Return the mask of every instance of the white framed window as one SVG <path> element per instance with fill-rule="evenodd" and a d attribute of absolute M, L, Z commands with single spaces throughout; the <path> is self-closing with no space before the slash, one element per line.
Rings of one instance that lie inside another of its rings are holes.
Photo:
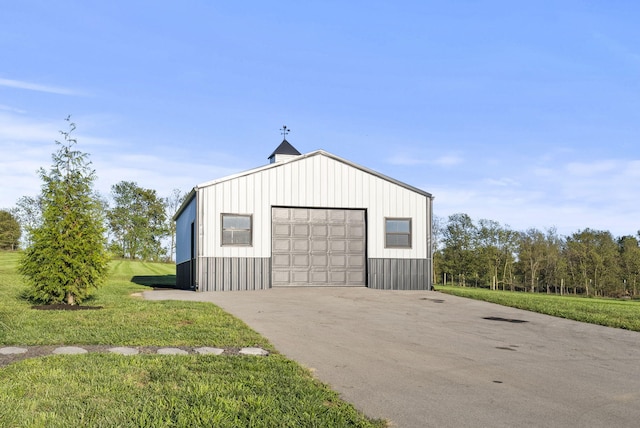
<path fill-rule="evenodd" d="M 246 214 L 226 214 L 224 212 L 221 216 L 221 246 L 252 246 L 252 215 Z"/>
<path fill-rule="evenodd" d="M 410 218 L 385 218 L 385 248 L 411 248 L 412 238 L 412 226 Z"/>

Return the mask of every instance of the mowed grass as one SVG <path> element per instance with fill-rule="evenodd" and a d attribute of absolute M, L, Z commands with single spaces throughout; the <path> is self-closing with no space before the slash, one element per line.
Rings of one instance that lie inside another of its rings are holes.
<path fill-rule="evenodd" d="M 0 346 L 56 345 L 205 346 L 232 348 L 259 346 L 273 352 L 268 357 L 188 355 L 184 356 L 145 355 L 127 356 L 96 353 L 68 356 L 48 356 L 23 360 L 0 368 L 0 427 L 63 427 L 76 426 L 101 427 L 385 427 L 387 422 L 368 419 L 326 386 L 313 378 L 309 371 L 278 354 L 270 343 L 240 321 L 211 304 L 194 302 L 161 302 L 147 301 L 131 295 L 149 289 L 141 284 L 172 283 L 175 267 L 171 265 L 116 261 L 112 262 L 110 280 L 85 304 L 104 307 L 98 310 L 68 311 L 43 311 L 31 309 L 31 305 L 20 297 L 24 289 L 21 277 L 16 272 L 18 253 L 0 252 Z"/>
<path fill-rule="evenodd" d="M 272 350 L 268 341 L 250 329 L 242 322 L 209 303 L 168 301 L 154 302 L 131 296 L 150 288 L 133 282 L 152 284 L 174 282 L 175 266 L 168 264 L 121 261 L 112 261 L 110 268 L 111 273 L 107 283 L 96 291 L 91 299 L 82 304 L 89 306 L 103 306 L 98 310 L 67 311 L 31 310 L 31 304 L 19 297 L 24 289 L 21 276 L 16 272 L 18 253 L 0 253 L 0 343 L 7 345 L 72 345 L 95 344 L 105 345 L 192 346 L 238 347 L 257 346 Z"/>
<path fill-rule="evenodd" d="M 519 292 L 500 291 L 477 288 L 449 286 L 436 286 L 437 291 L 458 296 L 476 299 L 549 315 L 600 325 L 636 331 L 640 331 L 640 302 L 636 301 L 564 296 Z"/>
<path fill-rule="evenodd" d="M 368 421 L 350 405 L 340 400 L 338 395 L 312 379 L 306 370 L 278 355 L 266 357 L 212 356 L 148 356 L 127 357 L 105 354 L 79 356 L 56 356 L 22 361 L 0 370 L 0 427 L 68 427 L 75 426 L 104 427 L 364 427 L 384 425 Z"/>

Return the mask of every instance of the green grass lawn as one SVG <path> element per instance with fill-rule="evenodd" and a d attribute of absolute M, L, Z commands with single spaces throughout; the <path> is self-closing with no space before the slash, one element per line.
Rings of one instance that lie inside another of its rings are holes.
<path fill-rule="evenodd" d="M 496 303 L 502 305 L 550 315 L 589 323 L 636 331 L 640 331 L 640 302 L 634 301 L 551 295 L 535 293 L 500 291 L 495 291 L 479 288 L 448 286 L 436 286 L 437 290 L 444 293 Z"/>
<path fill-rule="evenodd" d="M 91 354 L 68 356 L 49 356 L 24 360 L 0 368 L 0 426 L 15 427 L 121 426 L 162 427 L 384 427 L 386 422 L 368 419 L 339 398 L 337 394 L 313 378 L 309 371 L 278 354 L 271 344 L 243 323 L 212 304 L 195 302 L 146 301 L 131 295 L 148 289 L 147 285 L 170 283 L 174 280 L 175 265 L 120 261 L 112 261 L 110 279 L 85 305 L 104 307 L 98 310 L 68 311 L 44 311 L 31 309 L 31 305 L 20 297 L 24 289 L 21 277 L 16 273 L 18 253 L 0 252 L 0 346 L 56 345 L 203 346 L 230 348 L 259 346 L 273 353 L 268 357 L 187 355 L 183 356 Z"/>

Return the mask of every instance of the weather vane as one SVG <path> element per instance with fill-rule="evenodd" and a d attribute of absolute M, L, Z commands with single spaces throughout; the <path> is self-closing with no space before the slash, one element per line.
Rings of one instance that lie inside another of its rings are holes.
<path fill-rule="evenodd" d="M 281 135 L 283 135 L 283 139 L 287 140 L 286 139 L 287 134 L 290 132 L 290 128 L 289 130 L 286 125 L 282 125 L 284 126 L 281 129 Z"/>

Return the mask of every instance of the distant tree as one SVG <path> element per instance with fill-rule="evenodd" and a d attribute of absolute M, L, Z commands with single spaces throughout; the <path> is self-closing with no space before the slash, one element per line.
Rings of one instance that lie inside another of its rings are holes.
<path fill-rule="evenodd" d="M 25 277 L 29 286 L 29 295 L 35 302 L 78 304 L 87 297 L 91 289 L 100 285 L 106 277 L 108 260 L 105 248 L 103 223 L 99 206 L 92 191 L 95 178 L 95 171 L 91 169 L 88 154 L 75 150 L 76 140 L 72 135 L 76 127 L 67 116 L 69 131 L 60 131 L 64 138 L 63 142 L 57 141 L 58 149 L 52 156 L 53 164 L 48 174 L 42 167 L 38 172 L 43 182 L 41 197 L 41 224 L 31 230 L 31 242 L 19 264 L 19 270 Z"/>
<path fill-rule="evenodd" d="M 442 277 L 442 269 L 441 265 L 442 261 L 442 254 L 441 249 L 444 224 L 444 219 L 437 216 L 433 216 L 432 225 L 431 247 L 433 260 L 433 283 L 436 284 Z"/>
<path fill-rule="evenodd" d="M 40 226 L 42 222 L 42 213 L 43 209 L 42 204 L 42 196 L 40 195 L 36 197 L 23 196 L 18 199 L 14 208 L 12 208 L 10 212 L 12 213 L 19 223 L 23 232 L 22 237 L 26 246 L 29 246 L 31 242 L 31 231 Z"/>
<path fill-rule="evenodd" d="M 619 271 L 620 267 L 618 247 L 610 232 L 588 229 L 577 232 L 567 237 L 566 252 L 568 267 L 572 275 L 575 286 L 582 285 L 587 295 L 609 295 L 615 293 L 615 289 L 619 282 Z"/>
<path fill-rule="evenodd" d="M 479 275 L 482 279 L 482 283 L 489 286 L 492 289 L 497 289 L 499 283 L 504 287 L 508 283 L 511 287 L 513 283 L 513 269 L 515 249 L 517 244 L 517 233 L 510 229 L 509 226 L 503 226 L 492 220 L 482 219 L 478 221 L 477 230 L 477 254 L 480 264 L 480 268 Z"/>
<path fill-rule="evenodd" d="M 521 234 L 519 242 L 519 247 L 518 258 L 521 265 L 521 270 L 524 274 L 525 282 L 529 281 L 528 285 L 529 291 L 533 292 L 537 291 L 540 273 L 541 270 L 548 257 L 547 241 L 544 233 L 538 229 L 532 228 Z"/>
<path fill-rule="evenodd" d="M 502 265 L 502 252 L 500 248 L 500 241 L 502 228 L 498 222 L 490 220 L 482 219 L 478 221 L 477 232 L 477 256 L 479 260 L 479 275 L 481 279 L 481 284 L 490 284 L 492 290 L 497 280 L 498 272 Z"/>
<path fill-rule="evenodd" d="M 455 279 L 460 284 L 465 286 L 468 279 L 473 277 L 477 271 L 476 267 L 478 259 L 476 249 L 477 229 L 472 220 L 467 214 L 461 213 L 449 215 L 447 224 L 443 230 L 443 261 L 442 266 L 443 272 Z"/>
<path fill-rule="evenodd" d="M 184 201 L 188 193 L 183 192 L 179 189 L 173 189 L 170 195 L 164 198 L 165 209 L 166 209 L 167 226 L 170 236 L 169 258 L 173 261 L 176 247 L 176 226 L 173 217 Z"/>
<path fill-rule="evenodd" d="M 169 230 L 167 226 L 165 206 L 163 199 L 158 196 L 155 190 L 141 188 L 134 182 L 122 181 L 112 186 L 112 198 L 115 204 L 107 213 L 109 227 L 115 239 L 113 248 L 124 258 L 150 260 L 161 260 L 165 252 L 162 246 L 162 240 L 168 236 Z"/>
<path fill-rule="evenodd" d="M 621 273 L 623 282 L 623 294 L 629 294 L 635 297 L 638 293 L 638 287 L 640 284 L 640 248 L 638 239 L 633 236 L 622 236 L 618 241 L 620 256 Z"/>
<path fill-rule="evenodd" d="M 553 286 L 555 291 L 560 290 L 560 294 L 564 294 L 564 282 L 567 276 L 567 266 L 566 261 L 562 256 L 563 249 L 565 244 L 563 238 L 558 235 L 555 228 L 548 228 L 545 235 L 546 247 L 546 255 L 545 260 L 540 270 L 540 274 L 548 294 Z"/>
<path fill-rule="evenodd" d="M 21 234 L 21 230 L 20 225 L 14 216 L 8 210 L 0 210 L 0 249 L 7 250 L 16 250 L 18 247 Z"/>

